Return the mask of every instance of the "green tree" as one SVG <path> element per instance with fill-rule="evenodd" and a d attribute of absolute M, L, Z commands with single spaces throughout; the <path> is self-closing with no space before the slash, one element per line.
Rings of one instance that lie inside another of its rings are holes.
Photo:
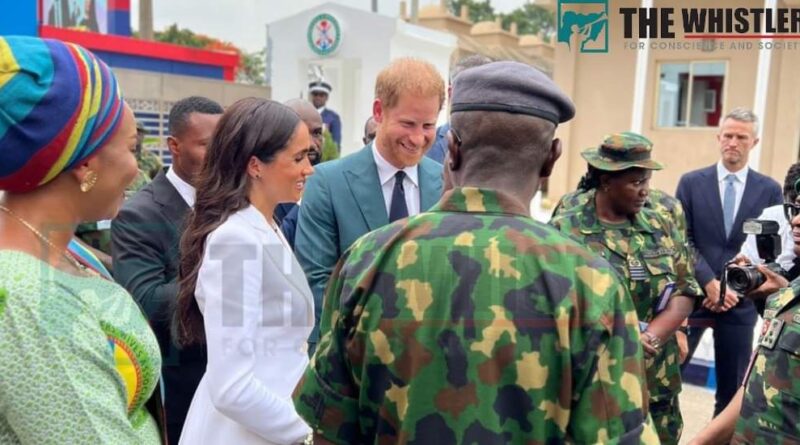
<path fill-rule="evenodd" d="M 177 24 L 172 24 L 166 30 L 155 33 L 155 39 L 160 42 L 169 43 L 190 47 L 210 50 L 232 52 L 239 55 L 239 64 L 236 77 L 237 82 L 260 85 L 264 85 L 265 73 L 265 50 L 249 53 L 245 53 L 230 42 L 226 42 L 216 38 L 196 33 L 188 29 L 179 28 Z"/>
<path fill-rule="evenodd" d="M 263 85 L 265 82 L 265 50 L 254 52 L 241 54 L 240 65 L 237 74 L 237 82 L 259 85 Z"/>
<path fill-rule="evenodd" d="M 555 21 L 554 14 L 541 6 L 527 3 L 509 13 L 502 16 L 502 21 L 504 29 L 509 29 L 512 22 L 516 22 L 518 27 L 518 34 L 537 34 L 542 30 L 546 41 L 550 41 L 555 32 Z"/>
<path fill-rule="evenodd" d="M 488 0 L 448 0 L 448 6 L 452 14 L 456 16 L 460 16 L 461 6 L 468 6 L 469 10 L 469 19 L 474 23 L 482 21 L 493 21 L 496 15 L 493 8 Z"/>
<path fill-rule="evenodd" d="M 322 163 L 330 160 L 338 159 L 340 155 L 339 150 L 330 132 L 326 129 L 324 132 L 324 137 L 322 149 Z"/>

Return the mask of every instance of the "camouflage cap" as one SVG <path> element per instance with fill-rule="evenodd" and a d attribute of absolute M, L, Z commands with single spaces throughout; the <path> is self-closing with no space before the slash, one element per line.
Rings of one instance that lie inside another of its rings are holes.
<path fill-rule="evenodd" d="M 600 146 L 588 149 L 582 152 L 582 156 L 591 166 L 604 171 L 618 171 L 636 167 L 652 170 L 662 170 L 663 164 L 651 159 L 652 142 L 640 134 L 629 132 L 624 132 L 607 135 Z"/>

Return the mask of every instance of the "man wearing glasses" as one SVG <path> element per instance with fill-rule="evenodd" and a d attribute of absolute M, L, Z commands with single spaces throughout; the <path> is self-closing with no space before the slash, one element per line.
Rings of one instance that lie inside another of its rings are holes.
<path fill-rule="evenodd" d="M 748 294 L 747 298 L 762 298 L 767 295 L 763 317 L 764 321 L 757 348 L 753 355 L 740 388 L 728 406 L 696 437 L 691 441 L 689 445 L 736 443 L 800 443 L 800 335 L 800 280 L 796 276 L 796 262 L 790 275 L 795 271 L 795 276 L 788 279 L 777 274 L 762 265 L 756 266 L 767 278 L 761 287 Z M 797 178 L 798 164 L 793 164 L 788 176 L 795 172 L 795 179 L 791 187 L 793 201 L 785 188 L 786 201 L 782 206 L 789 228 L 782 237 L 791 241 L 791 251 L 796 258 L 800 253 L 800 182 Z"/>

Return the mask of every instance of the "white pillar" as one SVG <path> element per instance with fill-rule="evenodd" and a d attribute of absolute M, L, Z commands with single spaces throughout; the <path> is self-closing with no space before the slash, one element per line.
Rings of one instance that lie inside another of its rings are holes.
<path fill-rule="evenodd" d="M 633 102 L 630 131 L 642 134 L 643 129 L 643 124 L 644 106 L 646 94 L 647 76 L 647 69 L 648 65 L 650 48 L 647 39 L 639 38 L 640 45 L 644 42 L 644 48 L 637 51 L 637 55 L 634 87 L 633 94 Z M 641 8 L 653 8 L 653 0 L 642 0 Z"/>
<path fill-rule="evenodd" d="M 760 140 L 763 135 L 765 124 L 764 118 L 765 116 L 768 88 L 768 83 L 771 71 L 771 59 L 772 51 L 763 47 L 759 51 L 759 55 L 757 69 L 757 74 L 754 99 L 753 104 L 753 111 L 759 119 L 758 133 L 757 136 Z M 751 152 L 749 156 L 749 166 L 755 170 L 759 170 L 761 154 L 761 143 L 758 143 Z M 775 10 L 776 6 L 777 0 L 764 0 L 764 8 Z M 761 29 L 765 29 L 765 17 Z M 768 39 L 767 42 L 772 42 L 772 39 Z"/>

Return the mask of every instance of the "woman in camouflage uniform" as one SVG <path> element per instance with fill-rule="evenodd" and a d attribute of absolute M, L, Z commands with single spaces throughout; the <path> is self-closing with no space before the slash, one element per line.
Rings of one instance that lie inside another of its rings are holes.
<path fill-rule="evenodd" d="M 678 444 L 683 425 L 678 400 L 681 384 L 678 347 L 674 335 L 681 323 L 691 312 L 695 297 L 701 294 L 699 286 L 692 275 L 687 248 L 675 236 L 676 230 L 673 222 L 657 212 L 645 206 L 649 191 L 649 181 L 653 170 L 660 170 L 663 166 L 650 158 L 652 143 L 641 135 L 626 132 L 608 136 L 599 147 L 586 150 L 582 155 L 589 165 L 585 186 L 590 191 L 585 205 L 565 210 L 552 220 L 551 224 L 573 237 L 609 261 L 627 286 L 639 317 L 642 344 L 646 357 L 645 361 L 651 413 L 662 444 Z"/>

